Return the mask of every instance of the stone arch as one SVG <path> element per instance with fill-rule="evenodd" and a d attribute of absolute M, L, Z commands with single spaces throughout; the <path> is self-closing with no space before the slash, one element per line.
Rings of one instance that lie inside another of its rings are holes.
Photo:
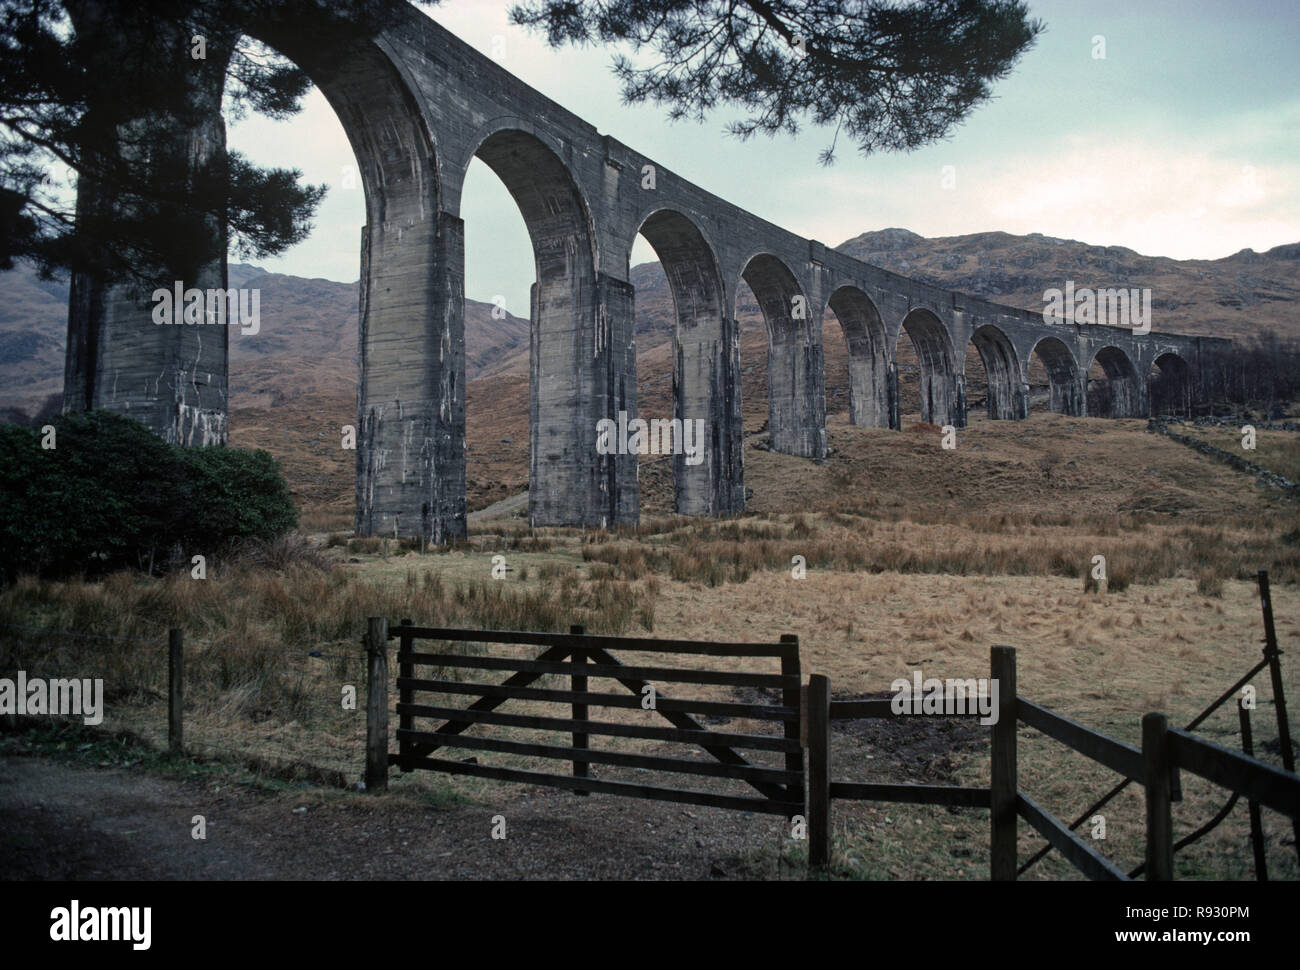
<path fill-rule="evenodd" d="M 827 304 L 839 321 L 847 345 L 849 358 L 849 400 L 850 424 L 878 428 L 897 427 L 896 387 L 891 378 L 892 373 L 887 347 L 888 341 L 885 327 L 876 306 L 862 290 L 850 284 L 836 289 Z"/>
<path fill-rule="evenodd" d="M 764 318 L 769 344 L 768 372 L 770 445 L 772 450 L 801 457 L 824 458 L 826 454 L 824 375 L 821 345 L 811 321 L 812 307 L 794 275 L 782 260 L 768 253 L 758 253 L 746 261 L 741 276 L 753 292 Z"/>
<path fill-rule="evenodd" d="M 359 44 L 351 57 L 320 58 L 318 52 L 301 51 L 290 35 L 282 39 L 272 35 L 260 37 L 307 70 L 334 110 L 352 145 L 364 194 L 366 219 L 362 240 L 358 351 L 359 355 L 356 531 L 358 535 L 419 535 L 435 545 L 466 535 L 464 307 L 463 300 L 463 222 L 442 211 L 440 174 L 435 141 L 406 79 L 375 43 Z"/>
<path fill-rule="evenodd" d="M 598 280 L 593 226 L 587 202 L 569 168 L 551 147 L 531 132 L 504 126 L 485 136 L 473 153 L 498 177 L 518 206 L 533 245 L 536 274 L 530 297 L 530 454 L 529 512 L 531 525 L 607 525 L 637 518 L 636 455 L 596 454 L 597 421 L 623 411 L 635 413 L 635 364 L 631 330 L 631 285 L 618 282 L 609 293 L 607 281 Z M 599 325 L 601 303 L 611 300 L 617 304 L 608 329 Z M 619 362 L 612 369 L 595 364 L 605 352 Z"/>
<path fill-rule="evenodd" d="M 987 414 L 991 420 L 1022 420 L 1028 417 L 1028 389 L 1022 377 L 1020 362 L 1011 341 L 1002 330 L 990 323 L 977 327 L 970 339 L 983 363 L 987 382 Z"/>
<path fill-rule="evenodd" d="M 480 142 L 474 154 L 498 176 L 517 204 L 533 244 L 537 271 L 533 302 L 542 304 L 544 334 L 555 328 L 546 327 L 553 313 L 565 313 L 584 289 L 595 287 L 594 235 L 586 202 L 567 166 L 540 138 L 528 132 L 508 128 L 497 130 Z"/>
<path fill-rule="evenodd" d="M 1049 386 L 1049 411 L 1072 416 L 1082 416 L 1085 412 L 1086 394 L 1075 355 L 1065 343 L 1058 338 L 1047 336 L 1038 340 L 1030 354 L 1041 361 L 1047 373 Z"/>
<path fill-rule="evenodd" d="M 1192 391 L 1191 369 L 1186 359 L 1176 352 L 1168 351 L 1156 357 L 1147 379 L 1149 408 L 1151 416 L 1162 416 L 1191 417 Z"/>
<path fill-rule="evenodd" d="M 693 439 L 700 451 L 692 457 L 676 449 L 674 456 L 674 505 L 680 514 L 721 516 L 743 512 L 744 495 L 741 411 L 738 378 L 738 345 L 733 339 L 735 328 L 725 302 L 725 290 L 715 252 L 695 222 L 677 210 L 662 208 L 650 213 L 637 229 L 654 250 L 668 280 L 675 313 L 673 348 L 673 419 L 682 423 L 673 429 L 702 428 L 704 434 Z"/>
<path fill-rule="evenodd" d="M 769 339 L 773 343 L 787 344 L 797 340 L 801 331 L 806 331 L 807 299 L 794 274 L 782 260 L 768 253 L 757 253 L 745 263 L 741 276 L 753 292 L 763 315 Z M 795 299 L 802 301 L 803 318 L 795 319 Z"/>
<path fill-rule="evenodd" d="M 964 396 L 951 339 L 942 321 L 930 310 L 918 307 L 910 310 L 902 322 L 895 346 L 901 341 L 903 334 L 907 335 L 916 351 L 919 367 L 921 417 L 923 422 L 939 425 L 966 426 Z"/>
<path fill-rule="evenodd" d="M 1099 417 L 1122 418 L 1135 418 L 1145 416 L 1145 384 L 1128 354 L 1118 347 L 1107 345 L 1094 353 L 1090 366 L 1099 365 L 1105 376 L 1101 379 L 1089 378 L 1087 414 Z"/>
<path fill-rule="evenodd" d="M 636 454 L 603 453 L 600 429 L 605 421 L 629 420 L 636 414 L 636 367 L 634 333 L 634 289 L 628 281 L 603 273 L 598 261 L 600 246 L 589 198 L 564 143 L 531 120 L 500 114 L 478 128 L 458 174 L 462 178 L 475 157 L 496 175 L 518 207 L 533 248 L 537 276 L 530 293 L 530 446 L 529 508 L 531 525 L 572 525 L 603 528 L 640 520 Z M 449 194 L 459 199 L 460 183 Z"/>

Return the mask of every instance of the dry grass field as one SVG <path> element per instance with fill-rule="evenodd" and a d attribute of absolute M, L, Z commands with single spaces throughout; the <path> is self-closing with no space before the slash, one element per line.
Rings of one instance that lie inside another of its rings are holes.
<path fill-rule="evenodd" d="M 1292 481 L 1300 481 L 1300 434 L 1280 430 L 1258 429 L 1255 436 L 1255 449 L 1251 451 L 1243 448 L 1244 435 L 1236 428 L 1216 426 L 1200 426 L 1184 423 L 1173 428 L 1177 433 L 1202 440 L 1225 451 L 1240 455 L 1248 461 L 1267 469 Z"/>
<path fill-rule="evenodd" d="M 81 676 L 106 677 L 114 726 L 162 744 L 165 728 L 165 631 L 183 626 L 189 643 L 187 738 L 196 750 L 225 751 L 334 781 L 352 781 L 360 774 L 364 719 L 339 704 L 342 688 L 364 683 L 359 642 L 367 616 L 412 617 L 417 623 L 563 631 L 580 622 L 591 632 L 747 641 L 799 635 L 805 671 L 827 674 L 836 698 L 883 693 L 893 679 L 917 668 L 937 677 L 985 677 L 993 643 L 1017 647 L 1021 694 L 1125 741 L 1138 742 L 1140 716 L 1155 709 L 1185 723 L 1257 661 L 1262 633 L 1253 573 L 1270 569 L 1291 705 L 1300 704 L 1300 669 L 1290 655 L 1300 631 L 1300 521 L 1296 505 L 1209 458 L 1145 430 L 1145 422 L 1073 419 L 1047 414 L 1016 424 L 974 419 L 946 452 L 935 430 L 907 418 L 902 434 L 830 423 L 831 456 L 824 465 L 747 448 L 750 513 L 733 521 L 701 521 L 671 516 L 668 469 L 643 468 L 646 513 L 640 527 L 605 534 L 566 529 L 530 530 L 518 516 L 473 523 L 468 543 L 422 553 L 403 544 L 323 532 L 211 566 L 206 581 L 118 574 L 98 583 L 26 580 L 0 593 L 0 624 L 92 632 L 106 641 L 8 634 L 10 664 L 55 671 L 75 661 Z M 987 814 L 980 811 L 836 802 L 836 873 L 869 878 L 987 878 Z M 924 719 L 908 725 L 851 722 L 835 726 L 833 775 L 838 779 L 980 784 L 988 772 L 987 732 Z M 1070 820 L 1116 780 L 1109 772 L 1024 729 L 1020 786 L 1047 808 Z M 1245 806 L 1239 806 L 1217 831 L 1178 855 L 1179 877 L 1251 877 Z M 1132 789 L 1107 808 L 1106 854 L 1131 867 L 1141 860 L 1143 816 L 1141 792 Z M 394 791 L 433 800 L 509 798 L 509 785 L 417 773 L 395 779 Z M 799 856 L 775 822 L 754 819 L 773 830 L 770 847 L 747 861 L 751 875 L 777 878 L 800 873 Z M 1175 834 L 1186 834 L 1218 811 L 1223 794 L 1187 776 Z M 1265 812 L 1273 877 L 1297 877 L 1289 828 Z M 1268 679 L 1260 678 L 1255 726 L 1265 757 L 1277 761 Z M 326 483 L 306 481 L 289 468 L 297 490 L 310 517 L 336 512 Z M 1206 736 L 1237 747 L 1235 711 L 1230 706 L 1204 726 Z M 1029 878 L 1078 878 L 1058 857 L 1048 856 Z M 1085 578 L 1097 554 L 1107 559 L 1108 589 L 1087 591 Z M 736 700 L 735 688 L 697 688 L 700 697 Z M 1042 844 L 1022 825 L 1022 860 Z M 494 554 L 506 556 L 507 577 L 491 578 Z M 756 731 L 760 725 L 734 720 L 721 730 Z M 597 767 L 599 777 L 632 777 L 622 769 Z M 791 571 L 796 555 L 807 562 L 803 579 Z M 594 679 L 591 690 L 620 690 Z M 513 711 L 542 706 L 512 701 Z"/>

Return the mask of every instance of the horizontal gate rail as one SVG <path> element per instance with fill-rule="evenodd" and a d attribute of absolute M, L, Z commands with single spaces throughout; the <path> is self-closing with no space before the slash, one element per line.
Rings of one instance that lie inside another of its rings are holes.
<path fill-rule="evenodd" d="M 643 706 L 640 698 L 629 694 L 618 694 L 545 688 L 513 687 L 469 682 L 398 677 L 397 687 L 430 692 L 532 700 L 562 703 L 583 703 L 610 708 L 639 709 Z M 731 702 L 715 702 L 666 698 L 660 693 L 656 700 L 656 710 L 760 720 L 798 721 L 799 710 L 785 707 Z"/>
<path fill-rule="evenodd" d="M 511 670 L 542 674 L 615 678 L 627 677 L 648 680 L 709 685 L 778 688 L 798 687 L 798 680 L 778 674 L 763 674 L 707 671 L 689 668 L 645 667 L 599 664 L 578 664 L 574 662 L 530 660 L 472 655 L 411 653 L 407 659 L 411 664 L 491 670 Z"/>
<path fill-rule="evenodd" d="M 1091 880 L 1120 881 L 1130 881 L 1130 877 L 1099 853 L 1058 819 L 1048 813 L 1021 791 L 1017 796 L 1016 805 L 1018 814 L 1065 856 L 1072 864 Z"/>
<path fill-rule="evenodd" d="M 593 649 L 643 651 L 729 657 L 793 657 L 798 655 L 798 642 L 732 643 L 606 636 L 583 634 L 560 634 L 524 631 L 498 631 L 403 626 L 390 628 L 390 638 L 400 632 L 416 639 L 441 640 L 450 642 L 507 643 L 589 650 Z"/>
<path fill-rule="evenodd" d="M 799 742 L 781 737 L 646 726 L 608 722 L 482 711 L 428 705 L 399 703 L 396 708 L 399 714 L 441 719 L 453 723 L 464 722 L 568 732 L 579 731 L 589 734 L 686 743 L 717 747 L 742 748 L 783 752 L 792 752 L 798 748 Z M 435 745 L 441 744 L 444 735 L 439 731 L 403 731 L 408 739 Z"/>
<path fill-rule="evenodd" d="M 1075 751 L 1140 784 L 1145 784 L 1146 774 L 1141 750 L 1090 729 L 1068 718 L 1019 697 L 1017 707 L 1020 722 L 1045 734 Z"/>
<path fill-rule="evenodd" d="M 1175 728 L 1167 730 L 1167 742 L 1173 763 L 1262 805 L 1273 809 L 1293 819 L 1300 817 L 1300 777 L 1241 753 Z"/>
<path fill-rule="evenodd" d="M 586 749 L 471 736 L 451 736 L 440 739 L 439 745 L 588 763 L 608 764 L 618 766 L 745 780 L 767 781 L 778 784 L 791 784 L 801 780 L 796 774 L 782 769 L 751 765 L 732 765 L 706 761 L 688 761 L 683 759 L 633 754 L 613 751 Z M 399 731 L 399 738 L 405 736 L 419 740 L 432 737 L 424 732 Z M 398 756 L 394 755 L 392 761 L 397 762 Z"/>
<path fill-rule="evenodd" d="M 790 816 L 803 812 L 802 801 L 782 801 L 766 798 L 722 795 L 698 791 L 558 775 L 542 772 L 505 768 L 429 758 L 414 762 L 417 767 L 433 768 L 448 774 L 471 775 L 499 780 L 519 782 L 578 791 L 604 793 L 776 815 Z"/>

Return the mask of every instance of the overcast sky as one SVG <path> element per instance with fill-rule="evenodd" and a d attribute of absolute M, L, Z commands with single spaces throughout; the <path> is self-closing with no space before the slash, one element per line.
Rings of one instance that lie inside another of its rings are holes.
<path fill-rule="evenodd" d="M 1075 0 L 1030 0 L 1031 14 L 1046 21 L 1047 30 L 985 105 L 945 142 L 908 154 L 857 155 L 842 139 L 834 166 L 821 168 L 816 157 L 831 132 L 811 126 L 798 135 L 740 141 L 724 134 L 725 113 L 703 123 L 667 122 L 664 108 L 623 106 L 605 48 L 550 50 L 538 36 L 507 25 L 506 0 L 448 0 L 425 11 L 456 35 L 487 53 L 504 37 L 503 67 L 600 129 L 723 198 L 796 233 L 833 246 L 867 230 L 900 226 L 930 237 L 987 231 L 1034 232 L 1177 258 L 1220 258 L 1247 247 L 1260 250 L 1300 240 L 1300 9 L 1295 0 Z M 361 190 L 340 187 L 344 170 L 355 163 L 345 135 L 324 99 L 313 90 L 301 115 L 281 124 L 254 116 L 230 126 L 229 144 L 262 164 L 301 169 L 307 181 L 331 185 L 311 238 L 264 267 L 278 272 L 352 282 L 359 276 L 359 234 L 365 218 Z M 476 161 L 468 177 L 462 211 L 467 233 L 466 295 L 484 301 L 501 294 L 512 312 L 527 316 L 527 290 L 534 276 L 530 244 L 516 206 L 492 173 Z M 654 258 L 640 240 L 633 263 Z M 1093 57 L 1097 36 L 1105 39 L 1105 59 Z M 951 166 L 956 185 L 944 187 L 945 166 Z"/>

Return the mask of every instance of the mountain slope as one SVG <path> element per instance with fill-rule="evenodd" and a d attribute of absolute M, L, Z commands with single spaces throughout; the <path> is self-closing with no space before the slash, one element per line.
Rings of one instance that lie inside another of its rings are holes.
<path fill-rule="evenodd" d="M 295 395 L 338 387 L 340 381 L 355 385 L 357 368 L 357 329 L 358 285 L 268 273 L 256 267 L 232 263 L 229 268 L 229 286 L 260 289 L 260 333 L 244 335 L 235 327 L 229 337 L 232 406 L 271 406 Z M 68 292 L 67 281 L 41 281 L 28 266 L 0 274 L 0 407 L 32 407 L 62 387 Z M 495 320 L 492 305 L 466 299 L 466 380 L 506 371 L 522 351 L 523 373 L 527 373 L 528 321 L 508 314 Z"/>
<path fill-rule="evenodd" d="M 1261 254 L 1248 249 L 1223 259 L 1179 261 L 1163 257 L 1148 257 L 1122 247 L 1102 247 L 1035 234 L 1020 237 L 999 231 L 952 237 L 927 238 L 895 228 L 861 234 L 835 247 L 839 251 L 882 268 L 999 303 L 1041 311 L 1045 289 L 1063 287 L 1066 279 L 1087 287 L 1127 286 L 1152 289 L 1153 329 L 1199 335 L 1248 338 L 1270 328 L 1287 337 L 1300 339 L 1300 323 L 1292 309 L 1300 294 L 1300 244 L 1280 246 Z"/>

